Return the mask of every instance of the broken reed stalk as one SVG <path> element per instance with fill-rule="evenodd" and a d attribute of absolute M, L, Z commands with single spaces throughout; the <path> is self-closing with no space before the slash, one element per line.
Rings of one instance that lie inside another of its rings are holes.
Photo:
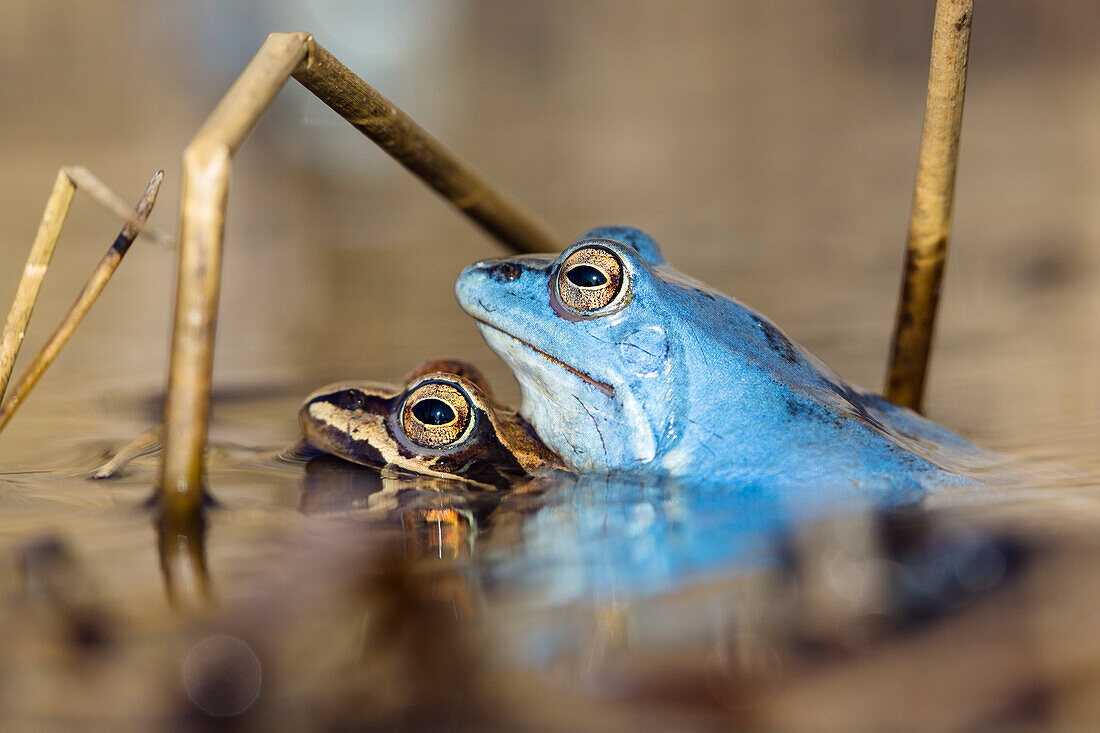
<path fill-rule="evenodd" d="M 0 400 L 4 395 L 40 289 L 76 189 L 86 193 L 98 203 L 122 218 L 135 231 L 147 235 L 156 243 L 163 245 L 172 243 L 171 237 L 144 225 L 118 196 L 88 170 L 79 166 L 60 168 L 43 215 L 0 341 Z"/>
<path fill-rule="evenodd" d="M 512 251 L 555 251 L 562 243 L 548 228 L 426 132 L 407 115 L 335 59 L 307 33 L 272 33 L 239 77 L 235 81 L 184 152 L 178 277 L 164 426 L 164 449 L 160 481 L 163 511 L 183 517 L 199 512 L 203 495 L 203 455 L 207 437 L 214 338 L 220 282 L 227 191 L 231 157 L 291 75 L 345 119 Z"/>
<path fill-rule="evenodd" d="M 138 435 L 121 448 L 113 457 L 89 474 L 88 478 L 99 480 L 114 479 L 124 471 L 132 461 L 141 456 L 160 450 L 161 446 L 161 426 L 158 424 Z"/>
<path fill-rule="evenodd" d="M 4 428 L 62 349 L 101 293 L 138 234 L 138 228 L 146 220 L 154 205 L 163 177 L 163 171 L 158 171 L 153 177 L 133 213 L 127 212 L 127 222 L 89 277 L 80 293 L 60 324 L 27 368 L 13 388 L 6 402 L 0 410 L 0 432 Z"/>
<path fill-rule="evenodd" d="M 885 397 L 894 402 L 921 411 L 932 338 L 950 230 L 964 98 L 973 7 L 973 0 L 937 0 L 935 15 L 927 96 L 908 234 L 904 272 L 892 342 Z"/>

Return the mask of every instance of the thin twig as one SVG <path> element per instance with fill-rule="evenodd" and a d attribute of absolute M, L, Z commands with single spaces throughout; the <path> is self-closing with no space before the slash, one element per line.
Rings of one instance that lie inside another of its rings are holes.
<path fill-rule="evenodd" d="M 174 244 L 174 237 L 148 224 L 137 215 L 124 200 L 87 169 L 82 166 L 70 166 L 63 169 L 76 186 L 105 208 L 120 218 L 138 234 L 145 236 L 158 246 L 168 247 Z"/>
<path fill-rule="evenodd" d="M 6 425 L 67 342 L 76 328 L 99 296 L 138 234 L 138 227 L 147 218 L 153 207 L 163 178 L 163 171 L 158 171 L 153 177 L 134 211 L 135 224 L 126 223 L 117 237 L 91 274 L 80 293 L 60 324 L 17 382 L 6 402 L 0 410 L 0 432 Z"/>
<path fill-rule="evenodd" d="M 75 191 L 75 186 L 64 168 L 58 172 L 53 189 L 47 203 L 11 309 L 0 342 L 0 400 L 4 395 L 34 307 L 38 294 Z"/>
<path fill-rule="evenodd" d="M 916 410 L 921 408 L 934 325 L 950 230 L 966 79 L 973 0 L 937 0 L 926 105 L 908 235 L 904 275 L 892 342 L 886 394 L 890 400 Z"/>
<path fill-rule="evenodd" d="M 151 454 L 160 450 L 162 446 L 161 438 L 162 434 L 162 425 L 157 424 L 134 438 L 121 448 L 112 458 L 89 474 L 89 478 L 99 480 L 113 479 L 126 469 L 132 461 L 139 457 Z"/>
<path fill-rule="evenodd" d="M 139 220 L 122 199 L 86 168 L 79 166 L 68 166 L 60 169 L 43 215 L 0 341 L 0 399 L 3 398 L 45 275 L 47 270 L 76 189 L 85 192 L 95 201 L 119 217 L 137 232 L 145 235 L 157 245 L 168 246 L 174 243 L 174 239 Z"/>

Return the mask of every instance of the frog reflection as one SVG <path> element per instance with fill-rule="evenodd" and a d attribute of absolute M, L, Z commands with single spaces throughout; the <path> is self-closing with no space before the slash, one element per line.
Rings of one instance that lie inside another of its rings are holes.
<path fill-rule="evenodd" d="M 358 465 L 330 455 L 324 455 L 308 460 L 298 508 L 302 513 L 313 518 L 347 520 L 395 529 L 404 537 L 406 557 L 437 557 L 441 559 L 461 559 L 470 557 L 479 522 L 495 504 L 491 499 L 497 493 L 465 491 L 460 484 L 430 477 L 394 475 Z"/>
<path fill-rule="evenodd" d="M 666 265 L 657 244 L 640 230 L 618 227 L 592 230 L 559 256 L 539 255 L 481 261 L 465 269 L 455 285 L 459 305 L 475 319 L 487 343 L 512 369 L 523 391 L 520 413 L 532 423 L 541 438 L 576 473 L 621 473 L 672 478 L 692 482 L 856 490 L 885 487 L 925 487 L 946 481 L 959 482 L 958 472 L 985 455 L 976 446 L 910 411 L 851 385 L 793 341 L 763 315 Z"/>
<path fill-rule="evenodd" d="M 520 595 L 537 606 L 551 607 L 586 600 L 599 604 L 673 592 L 702 582 L 776 572 L 784 576 L 804 561 L 812 570 L 827 555 L 816 543 L 833 535 L 819 537 L 813 526 L 838 524 L 847 549 L 904 553 L 907 562 L 931 563 L 942 572 L 976 573 L 961 565 L 988 561 L 990 552 L 977 530 L 967 530 L 968 540 L 957 548 L 965 554 L 949 561 L 923 559 L 913 548 L 913 521 L 925 521 L 920 491 L 891 490 L 840 501 L 820 496 L 815 500 L 793 500 L 785 491 L 678 483 L 670 480 L 636 481 L 622 477 L 590 475 L 575 477 L 563 473 L 507 493 L 466 490 L 463 484 L 420 476 L 392 475 L 326 456 L 308 462 L 299 509 L 311 517 L 368 524 L 375 542 L 387 536 L 402 544 L 405 557 L 432 562 L 433 571 L 446 574 L 429 578 L 440 593 L 470 599 L 501 591 L 506 598 Z M 927 593 L 957 593 L 956 580 L 936 575 L 927 587 L 908 586 L 883 590 L 904 607 L 931 603 Z M 862 516 L 906 519 L 887 535 L 863 521 L 852 521 Z M 870 539 L 853 542 L 852 531 L 870 531 Z M 852 567 L 884 569 L 873 563 L 854 563 Z M 454 589 L 464 583 L 468 585 L 460 594 Z"/>
<path fill-rule="evenodd" d="M 382 468 L 388 466 L 419 475 L 464 481 L 488 488 L 505 488 L 521 478 L 562 469 L 561 462 L 537 437 L 530 425 L 513 411 L 495 401 L 486 381 L 474 367 L 458 361 L 434 361 L 425 363 L 408 376 L 403 387 L 371 382 L 343 382 L 329 385 L 311 394 L 298 413 L 305 441 L 314 448 L 352 462 Z"/>
<path fill-rule="evenodd" d="M 473 555 L 480 526 L 499 502 L 504 492 L 467 490 L 468 484 L 421 475 L 400 474 L 352 463 L 331 455 L 313 457 L 306 465 L 299 506 L 302 513 L 313 518 L 354 524 L 370 529 L 362 535 L 382 551 L 396 552 L 409 561 L 424 562 L 417 577 L 421 592 L 432 598 L 451 604 L 457 614 L 470 615 L 480 604 L 481 592 L 477 581 L 468 571 L 467 565 Z"/>

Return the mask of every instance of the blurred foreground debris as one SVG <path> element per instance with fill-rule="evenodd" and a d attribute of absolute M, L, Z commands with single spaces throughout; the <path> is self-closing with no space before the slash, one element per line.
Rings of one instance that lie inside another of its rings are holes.
<path fill-rule="evenodd" d="M 460 548 L 478 547 L 458 531 L 472 516 L 438 493 L 434 509 L 427 493 L 389 515 L 353 521 L 333 515 L 277 555 L 246 597 L 155 624 L 122 625 L 121 615 L 105 609 L 65 543 L 52 537 L 28 543 L 8 555 L 12 573 L 0 615 L 4 628 L 23 630 L 0 650 L 0 709 L 6 720 L 41 721 L 57 716 L 141 729 L 205 730 L 230 721 L 241 730 L 429 729 L 474 730 L 558 729 L 601 730 L 626 726 L 771 730 L 947 730 L 1056 723 L 1074 728 L 1098 719 L 1100 643 L 1093 632 L 1100 585 L 1079 582 L 1100 562 L 1100 542 L 1062 542 L 976 526 L 915 509 L 816 522 L 790 544 L 780 563 L 757 573 L 692 585 L 676 593 L 604 603 L 532 608 L 479 581 Z M 76 681 L 84 692 L 61 695 L 56 691 Z M 81 663 L 58 666 L 58 652 Z"/>

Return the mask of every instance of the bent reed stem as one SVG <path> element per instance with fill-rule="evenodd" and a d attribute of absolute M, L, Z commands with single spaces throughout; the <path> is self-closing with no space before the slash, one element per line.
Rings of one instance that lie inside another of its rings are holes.
<path fill-rule="evenodd" d="M 216 107 L 184 152 L 178 277 L 164 425 L 164 449 L 160 479 L 162 511 L 179 518 L 193 516 L 201 510 L 204 493 L 203 456 L 207 438 L 216 315 L 220 288 L 225 212 L 231 157 L 282 87 L 291 76 L 509 249 L 529 252 L 559 249 L 561 242 L 549 229 L 420 127 L 411 118 L 340 63 L 305 32 L 271 34 Z"/>

